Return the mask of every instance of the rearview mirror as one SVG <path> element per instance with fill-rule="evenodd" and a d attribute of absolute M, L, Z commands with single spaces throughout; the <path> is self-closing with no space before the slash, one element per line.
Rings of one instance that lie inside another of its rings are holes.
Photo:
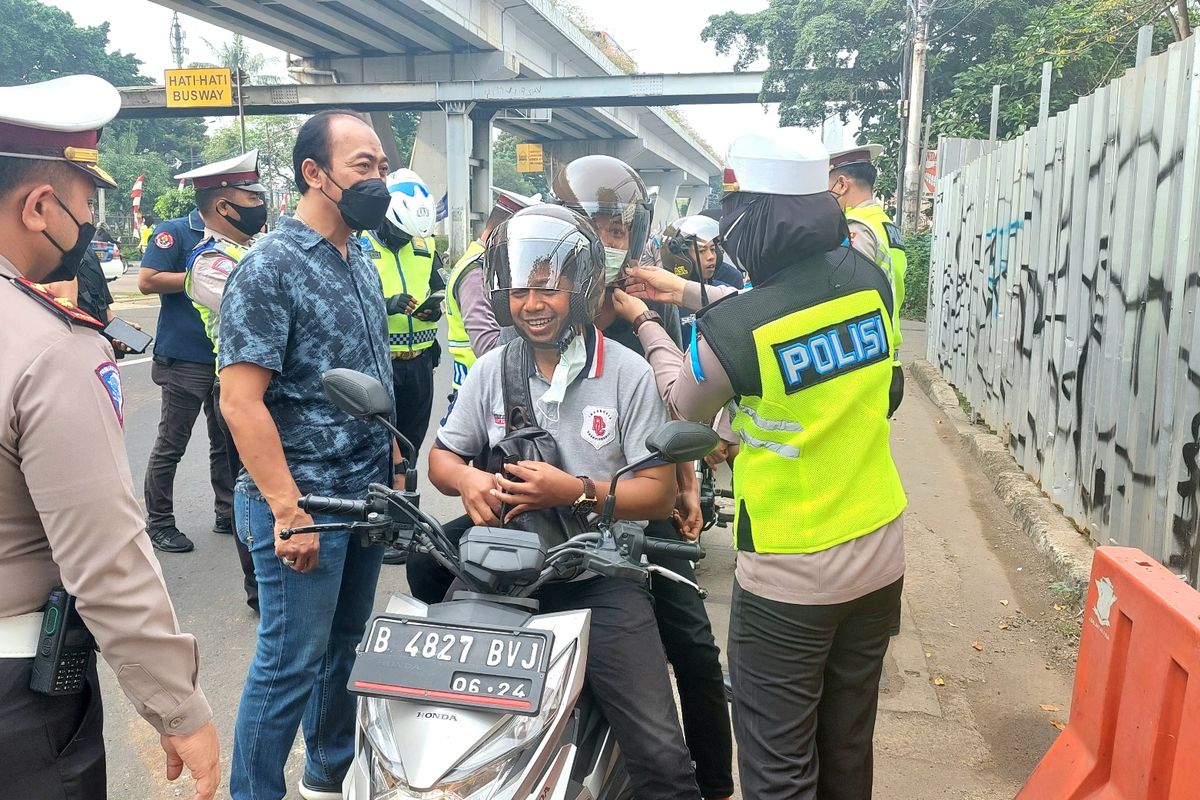
<path fill-rule="evenodd" d="M 322 373 L 321 382 L 326 396 L 340 409 L 356 419 L 365 419 L 377 416 L 387 420 L 392 412 L 392 400 L 385 386 L 376 379 L 363 373 L 343 368 L 335 368 Z"/>
<path fill-rule="evenodd" d="M 679 463 L 701 459 L 712 451 L 719 442 L 719 436 L 711 427 L 698 423 L 679 420 L 667 422 L 652 433 L 645 441 L 647 449 L 666 462 Z"/>

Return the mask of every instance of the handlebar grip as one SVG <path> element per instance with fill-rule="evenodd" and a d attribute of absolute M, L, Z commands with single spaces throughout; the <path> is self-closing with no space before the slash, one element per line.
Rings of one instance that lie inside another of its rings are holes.
<path fill-rule="evenodd" d="M 301 497 L 298 501 L 298 507 L 308 513 L 314 513 L 360 517 L 365 519 L 367 511 L 366 501 L 326 497 L 309 494 Z"/>
<path fill-rule="evenodd" d="M 682 542 L 650 537 L 646 537 L 643 542 L 643 553 L 648 556 L 659 556 L 679 558 L 691 561 L 698 561 L 704 557 L 704 548 L 697 542 Z"/>

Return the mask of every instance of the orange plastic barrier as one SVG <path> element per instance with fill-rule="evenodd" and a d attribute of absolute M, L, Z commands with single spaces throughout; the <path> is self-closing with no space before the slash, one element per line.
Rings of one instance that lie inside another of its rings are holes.
<path fill-rule="evenodd" d="M 1096 550 L 1089 587 L 1069 723 L 1018 794 L 1018 800 L 1196 800 L 1200 795 L 1200 681 L 1189 681 L 1190 675 L 1200 676 L 1200 593 L 1137 548 L 1103 547 Z"/>

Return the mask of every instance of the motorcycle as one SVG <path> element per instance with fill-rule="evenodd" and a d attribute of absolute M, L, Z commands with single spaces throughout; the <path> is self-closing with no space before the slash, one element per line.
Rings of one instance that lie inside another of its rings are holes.
<path fill-rule="evenodd" d="M 358 697 L 355 759 L 342 787 L 345 800 L 615 800 L 633 797 L 616 739 L 584 685 L 590 610 L 540 614 L 535 592 L 545 584 L 587 572 L 646 583 L 653 572 L 705 592 L 694 583 L 645 559 L 655 554 L 698 560 L 704 556 L 699 544 L 648 538 L 638 524 L 613 519 L 619 476 L 652 463 L 677 463 L 701 459 L 717 445 L 717 434 L 701 424 L 668 421 L 645 441 L 650 454 L 617 472 L 594 529 L 549 547 L 534 532 L 479 526 L 469 529 L 455 549 L 436 520 L 420 509 L 414 449 L 388 421 L 392 405 L 385 388 L 376 379 L 348 370 L 330 370 L 321 379 L 330 401 L 355 418 L 375 420 L 391 430 L 405 456 L 405 489 L 372 484 L 363 500 L 305 495 L 298 503 L 306 512 L 348 516 L 347 523 L 318 524 L 280 532 L 284 538 L 296 533 L 349 531 L 365 546 L 388 545 L 427 553 L 454 575 L 462 588 L 448 600 L 430 606 L 402 593 L 393 594 L 385 610 L 370 617 L 346 688 Z"/>

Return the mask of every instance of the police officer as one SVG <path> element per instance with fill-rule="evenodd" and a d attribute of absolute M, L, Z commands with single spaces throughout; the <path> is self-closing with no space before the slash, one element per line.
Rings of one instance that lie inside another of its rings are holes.
<path fill-rule="evenodd" d="M 210 479 L 214 493 L 215 533 L 232 532 L 232 483 L 224 437 L 217 421 L 217 410 L 212 399 L 215 365 L 213 350 L 200 317 L 183 290 L 188 256 L 204 236 L 205 224 L 198 208 L 185 217 L 164 221 L 157 226 L 142 260 L 137 283 L 141 293 L 162 295 L 150 376 L 162 391 L 158 434 L 148 461 L 144 486 L 148 532 L 156 550 L 175 553 L 193 551 L 194 543 L 177 527 L 173 503 L 174 481 L 178 463 L 182 459 L 198 415 L 203 410 L 208 424 Z"/>
<path fill-rule="evenodd" d="M 376 231 L 362 231 L 360 239 L 364 254 L 368 255 L 379 272 L 388 313 L 388 326 L 397 427 L 411 443 L 415 452 L 419 452 L 429 425 L 433 399 L 433 372 L 440 359 L 440 347 L 436 340 L 438 323 L 442 313 L 440 304 L 417 311 L 430 295 L 444 286 L 440 271 L 441 264 L 432 235 L 436 214 L 435 202 L 425 183 L 416 172 L 405 168 L 390 173 L 386 180 L 391 200 L 385 219 Z M 388 564 L 404 563 L 407 552 L 389 547 L 383 561 Z"/>
<path fill-rule="evenodd" d="M 900 312 L 905 296 L 905 279 L 907 263 L 904 241 L 900 231 L 873 193 L 878 172 L 872 162 L 883 152 L 883 147 L 874 143 L 830 153 L 829 189 L 837 199 L 848 220 L 851 240 L 860 251 L 868 252 L 888 275 L 892 283 L 895 299 L 893 317 L 894 345 L 897 355 L 893 368 L 889 417 L 897 409 L 903 397 L 904 381 L 898 354 L 902 340 Z"/>
<path fill-rule="evenodd" d="M 879 265 L 843 243 L 849 234 L 844 216 L 828 188 L 828 155 L 817 137 L 789 128 L 766 136 L 748 135 L 734 141 L 728 154 L 721 234 L 730 256 L 748 272 L 755 289 L 712 304 L 698 315 L 699 339 L 686 356 L 648 319 L 636 329 L 675 416 L 705 421 L 734 399 L 732 426 L 742 444 L 734 466 L 736 569 L 728 648 L 742 796 L 759 800 L 867 800 L 871 797 L 873 732 L 880 674 L 891 627 L 898 618 L 904 567 L 902 513 L 907 501 L 889 449 L 888 395 L 894 351 L 892 287 Z M 620 314 L 635 321 L 644 313 L 645 303 L 622 292 L 614 297 Z"/>
<path fill-rule="evenodd" d="M 446 313 L 448 325 L 447 345 L 454 363 L 447 417 L 469 370 L 478 357 L 492 349 L 500 336 L 501 329 L 492 310 L 490 299 L 484 290 L 482 274 L 486 242 L 492 231 L 502 222 L 521 209 L 541 202 L 540 195 L 527 197 L 492 186 L 497 198 L 479 237 L 471 242 L 451 271 L 446 286 Z"/>
<path fill-rule="evenodd" d="M 58 695 L 40 694 L 30 688 L 35 653 L 53 652 L 38 644 L 52 619 L 41 612 L 52 590 L 61 584 L 74 596 L 78 612 L 135 708 L 160 733 L 171 780 L 187 765 L 197 782 L 196 798 L 213 798 L 220 779 L 219 749 L 210 709 L 197 682 L 198 662 L 195 638 L 180 631 L 133 492 L 123 433 L 123 396 L 112 349 L 98 333 L 102 323 L 39 292 L 32 282 L 72 279 L 94 232 L 92 211 L 96 187 L 116 188 L 116 183 L 98 165 L 98 130 L 118 112 L 121 99 L 111 84 L 93 76 L 72 76 L 34 85 L 0 89 L 0 318 L 5 319 L 0 331 L 0 498 L 0 637 L 0 794 L 29 800 L 105 798 L 106 787 L 100 694 L 93 651 L 88 653 L 82 692 Z"/>
<path fill-rule="evenodd" d="M 263 197 L 266 188 L 259 182 L 258 151 L 254 149 L 244 154 L 220 161 L 176 176 L 180 180 L 191 180 L 196 192 L 198 210 L 205 224 L 204 237 L 188 257 L 185 290 L 200 316 L 215 356 L 219 346 L 219 319 L 220 303 L 226 281 L 254 237 L 266 222 L 267 210 Z M 244 578 L 243 582 L 248 604 L 256 613 L 259 609 L 258 592 L 252 558 L 245 544 L 235 535 L 234 540 Z M 224 437 L 230 472 L 234 477 L 241 471 L 241 461 L 236 446 L 220 413 L 218 377 L 213 384 L 213 401 L 219 425 Z M 227 532 L 235 533 L 232 525 Z"/>

